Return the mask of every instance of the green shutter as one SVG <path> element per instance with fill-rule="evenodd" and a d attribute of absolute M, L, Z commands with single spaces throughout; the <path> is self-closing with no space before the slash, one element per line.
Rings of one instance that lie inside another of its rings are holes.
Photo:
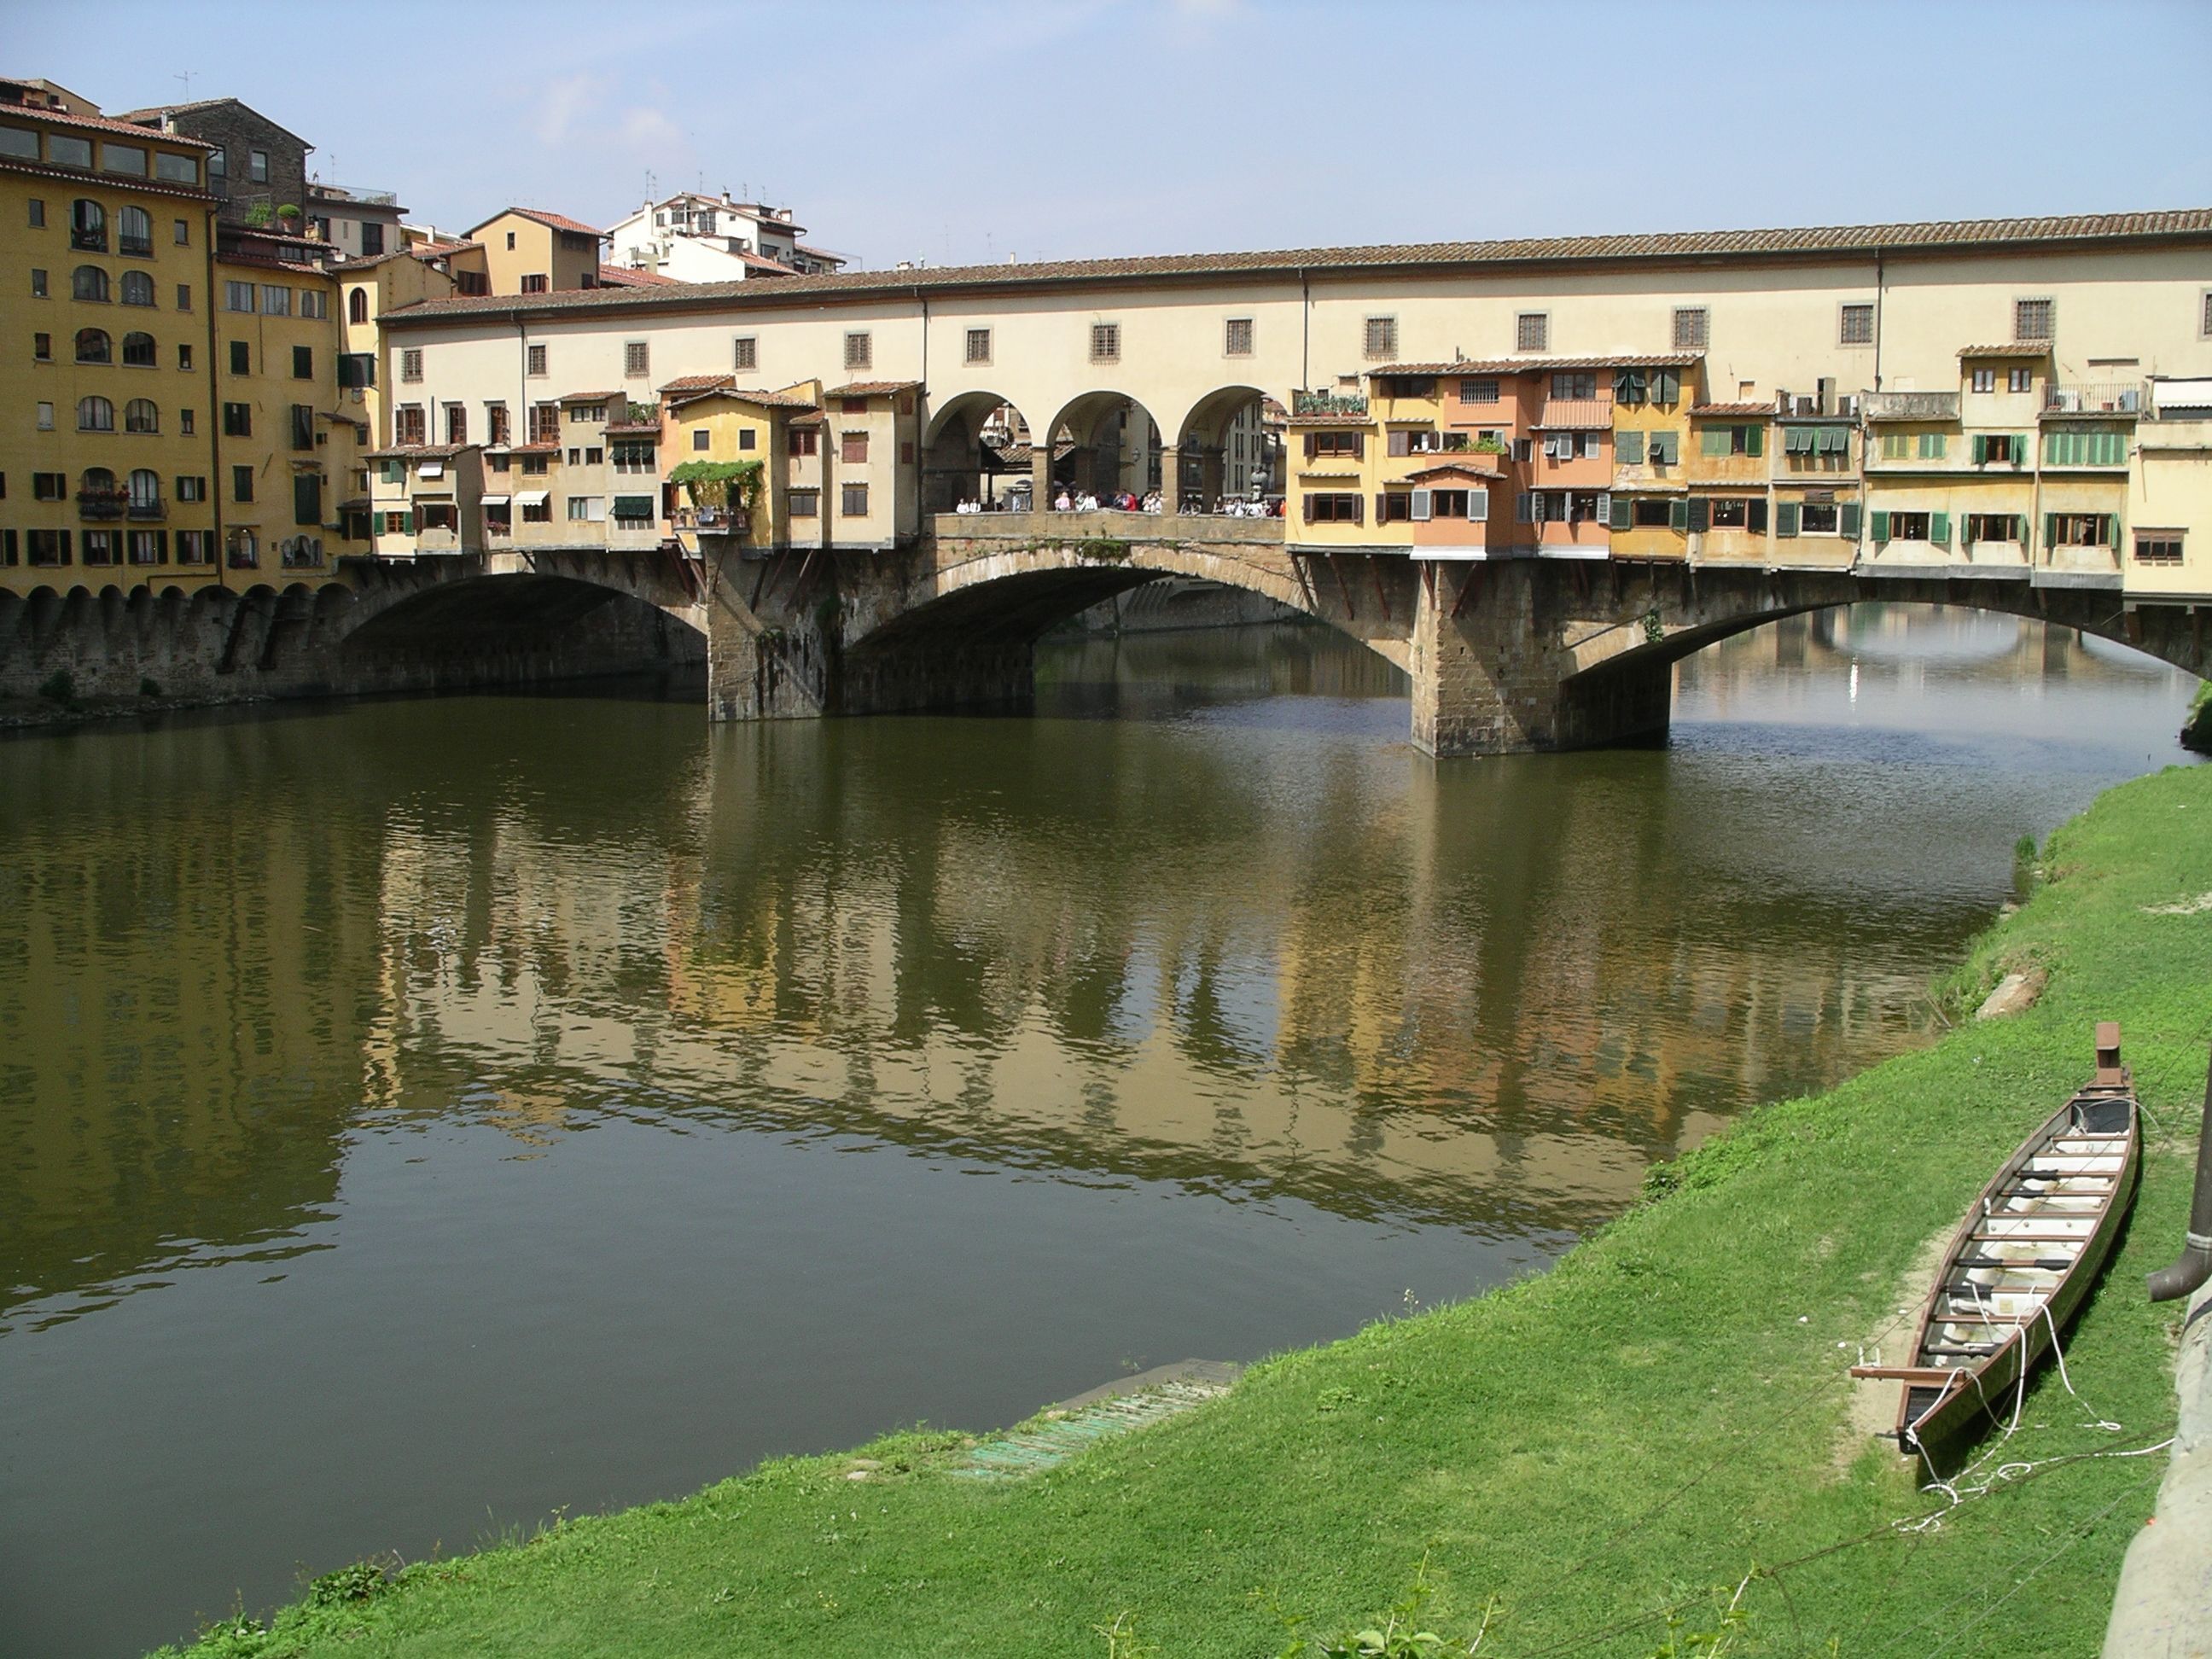
<path fill-rule="evenodd" d="M 1614 531 L 1626 531 L 1632 527 L 1632 502 L 1626 495 L 1613 495 L 1610 505 L 1610 528 Z"/>
<path fill-rule="evenodd" d="M 1622 431 L 1614 435 L 1616 463 L 1626 465 L 1642 465 L 1644 456 L 1644 434 L 1641 431 Z"/>
<path fill-rule="evenodd" d="M 1747 434 L 1746 453 L 1753 458 L 1763 455 L 1763 441 L 1765 428 L 1763 425 L 1753 425 L 1747 428 Z"/>
<path fill-rule="evenodd" d="M 2049 546 L 2056 546 L 2058 539 L 2057 525 L 2058 514 L 2047 513 L 2045 516 L 2045 545 Z"/>
<path fill-rule="evenodd" d="M 1929 523 L 1929 539 L 1932 544 L 1945 546 L 1949 545 L 1951 536 L 1950 515 L 1947 511 L 1930 514 Z"/>
<path fill-rule="evenodd" d="M 413 509 L 410 508 L 403 512 L 404 533 L 412 537 L 416 532 L 416 515 Z"/>
<path fill-rule="evenodd" d="M 1692 498 L 1686 503 L 1686 530 L 1703 533 L 1709 527 L 1710 515 L 1710 503 L 1704 498 Z"/>
<path fill-rule="evenodd" d="M 382 478 L 385 483 L 396 484 L 404 482 L 404 464 L 398 459 L 387 459 L 382 463 Z"/>
<path fill-rule="evenodd" d="M 1688 522 L 1688 504 L 1685 498 L 1676 497 L 1670 504 L 1670 527 L 1677 531 L 1686 531 Z"/>
<path fill-rule="evenodd" d="M 1986 465 L 1988 458 L 1988 438 L 1982 434 L 1975 434 L 1972 441 L 1972 463 L 1976 465 Z"/>
<path fill-rule="evenodd" d="M 1731 453 L 1730 428 L 1709 426 L 1700 431 L 1700 453 L 1706 458 L 1724 457 Z"/>
<path fill-rule="evenodd" d="M 1861 507 L 1856 501 L 1840 504 L 1838 510 L 1838 534 L 1855 542 L 1860 533 Z"/>
<path fill-rule="evenodd" d="M 2032 520 L 2027 515 L 2014 515 L 2020 545 L 2024 554 L 2032 552 L 2033 545 Z"/>
<path fill-rule="evenodd" d="M 1801 505 L 1794 501 L 1781 501 L 1777 504 L 1776 517 L 1776 535 L 1781 538 L 1796 538 L 1799 534 Z"/>
<path fill-rule="evenodd" d="M 1747 515 L 1747 528 L 1751 533 L 1763 535 L 1767 532 L 1769 518 L 1768 503 L 1765 498 L 1754 498 L 1749 503 Z"/>
<path fill-rule="evenodd" d="M 1889 539 L 1890 524 L 1890 514 L 1885 510 L 1875 510 L 1871 514 L 1870 539 L 1876 544 L 1887 543 Z"/>

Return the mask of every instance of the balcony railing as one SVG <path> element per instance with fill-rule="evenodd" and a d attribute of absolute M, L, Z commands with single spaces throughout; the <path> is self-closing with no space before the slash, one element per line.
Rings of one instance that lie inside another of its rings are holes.
<path fill-rule="evenodd" d="M 80 489 L 76 498 L 79 516 L 83 520 L 118 520 L 124 517 L 128 499 L 126 494 L 119 490 Z"/>
<path fill-rule="evenodd" d="M 133 521 L 155 521 L 166 519 L 166 503 L 161 500 L 132 499 L 128 504 L 127 517 Z"/>
<path fill-rule="evenodd" d="M 2150 407 L 2146 382 L 2132 380 L 2111 382 L 2051 384 L 2046 387 L 2042 411 L 2052 415 L 2115 413 L 2133 414 L 2147 412 Z"/>
<path fill-rule="evenodd" d="M 1960 396 L 1956 392 L 1878 392 L 1864 394 L 1861 409 L 1867 421 L 1931 420 L 1956 420 L 1959 415 Z"/>
<path fill-rule="evenodd" d="M 1300 392 L 1293 393 L 1293 415 L 1366 415 L 1369 411 L 1368 398 L 1364 393 L 1329 392 Z"/>
<path fill-rule="evenodd" d="M 679 507 L 675 511 L 673 523 L 677 528 L 723 534 L 745 535 L 749 533 L 750 516 L 744 509 L 714 507 Z M 640 520 L 635 527 L 649 526 L 650 520 Z"/>

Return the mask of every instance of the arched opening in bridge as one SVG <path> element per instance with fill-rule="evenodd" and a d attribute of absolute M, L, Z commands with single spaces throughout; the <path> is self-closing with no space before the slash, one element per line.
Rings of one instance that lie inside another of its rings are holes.
<path fill-rule="evenodd" d="M 433 581 L 379 605 L 380 595 L 349 602 L 368 614 L 343 632 L 342 658 L 368 678 L 395 685 L 445 689 L 624 676 L 665 676 L 668 695 L 705 699 L 707 638 L 691 621 L 631 592 L 574 576 L 521 573 Z"/>
<path fill-rule="evenodd" d="M 1198 400 L 1186 416 L 1172 447 L 1180 511 L 1194 514 L 1261 511 L 1281 501 L 1284 491 L 1283 434 L 1288 414 L 1283 404 L 1254 386 L 1234 386 L 1218 389 Z"/>
<path fill-rule="evenodd" d="M 954 513 L 966 503 L 990 510 L 1029 510 L 1034 479 L 1033 435 L 1028 421 L 1012 402 L 994 391 L 963 392 L 933 411 L 923 448 L 922 511 L 928 514 Z"/>
<path fill-rule="evenodd" d="M 1164 442 L 1160 427 L 1149 410 L 1135 398 L 1109 389 L 1079 394 L 1059 411 L 1049 423 L 1055 446 L 1050 474 L 1054 500 L 1039 505 L 1057 507 L 1063 493 L 1073 507 L 1098 509 L 1139 505 L 1164 488 Z"/>

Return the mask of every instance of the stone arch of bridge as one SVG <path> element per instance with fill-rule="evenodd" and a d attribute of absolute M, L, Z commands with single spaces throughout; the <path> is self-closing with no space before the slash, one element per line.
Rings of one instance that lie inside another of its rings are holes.
<path fill-rule="evenodd" d="M 635 643 L 642 665 L 703 660 L 708 648 L 702 613 L 649 597 L 632 585 L 603 582 L 574 574 L 529 570 L 407 580 L 404 575 L 343 599 L 319 598 L 317 615 L 336 632 L 341 652 L 355 658 L 404 654 L 496 656 L 520 652 L 538 655 L 557 652 L 562 641 L 586 629 L 605 641 L 625 640 Z"/>
<path fill-rule="evenodd" d="M 963 500 L 999 500 L 1003 494 L 1025 492 L 1033 478 L 1030 461 L 1019 446 L 1035 442 L 1036 428 L 1012 399 L 993 390 L 963 392 L 932 409 L 922 446 L 922 510 L 926 514 L 951 512 Z"/>

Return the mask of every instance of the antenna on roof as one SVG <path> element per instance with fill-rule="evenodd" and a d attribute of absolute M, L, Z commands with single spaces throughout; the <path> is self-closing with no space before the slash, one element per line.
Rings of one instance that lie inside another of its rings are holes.
<path fill-rule="evenodd" d="M 194 71 L 185 71 L 172 76 L 184 83 L 184 101 L 190 101 L 191 94 L 190 82 Z"/>

